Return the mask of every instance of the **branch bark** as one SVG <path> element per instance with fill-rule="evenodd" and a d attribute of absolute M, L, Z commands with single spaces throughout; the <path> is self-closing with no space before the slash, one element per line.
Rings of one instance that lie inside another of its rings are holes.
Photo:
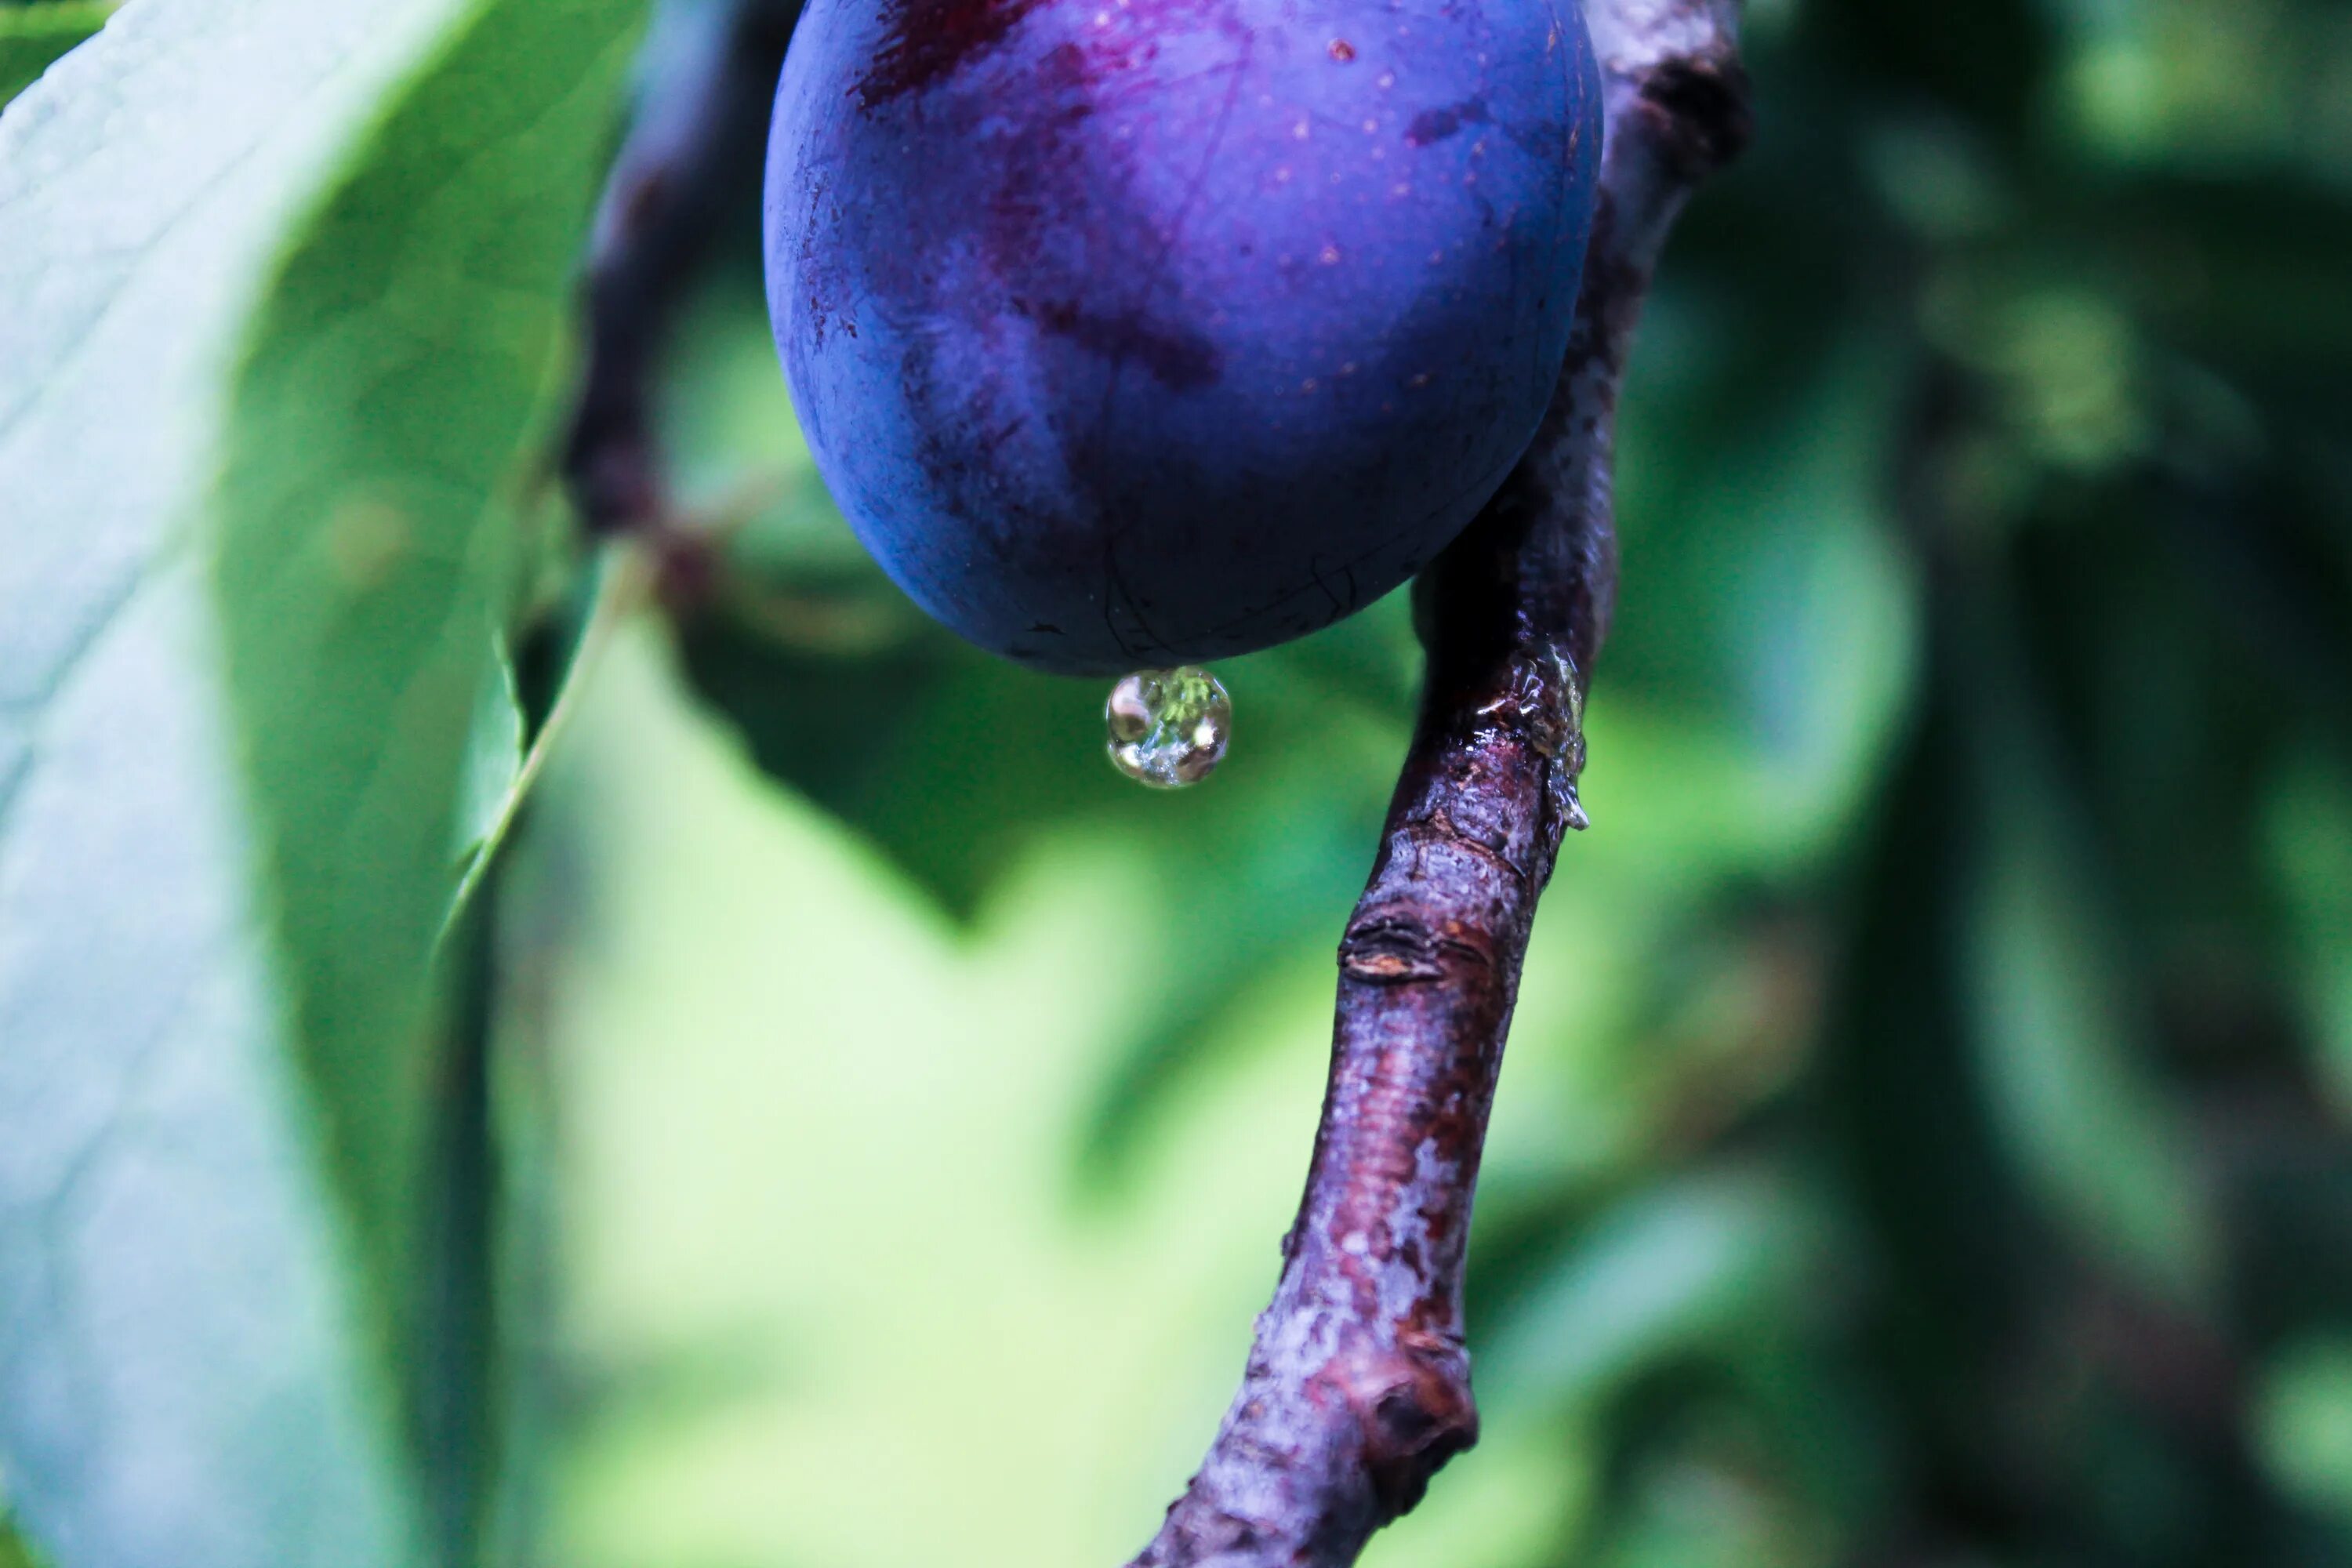
<path fill-rule="evenodd" d="M 1615 405 L 1633 329 L 1664 243 L 1690 191 L 1746 142 L 1749 98 L 1738 51 L 1738 0 L 1584 0 L 1604 77 L 1605 141 L 1599 208 L 1563 380 L 1535 442 L 1494 501 L 1414 587 L 1428 668 L 1421 713 L 1370 881 L 1343 935 L 1331 1071 L 1307 1184 L 1273 1301 L 1260 1317 L 1243 1384 L 1200 1470 L 1132 1568 L 1347 1568 L 1375 1531 L 1415 1506 L 1437 1468 L 1476 1439 L 1477 1423 L 1462 1332 L 1463 1271 L 1472 1196 L 1528 933 L 1565 829 L 1586 826 L 1579 799 L 1584 694 L 1613 605 L 1616 567 L 1612 477 Z"/>

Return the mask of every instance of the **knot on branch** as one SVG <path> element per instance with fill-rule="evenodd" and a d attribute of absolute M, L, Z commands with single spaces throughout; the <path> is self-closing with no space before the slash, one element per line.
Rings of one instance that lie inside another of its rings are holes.
<path fill-rule="evenodd" d="M 1642 81 L 1640 100 L 1660 154 L 1678 179 L 1694 184 L 1736 159 L 1750 143 L 1754 132 L 1752 95 L 1745 68 L 1736 59 L 1701 55 L 1662 60 Z"/>
<path fill-rule="evenodd" d="M 1380 986 L 1445 980 L 1448 959 L 1475 965 L 1482 971 L 1492 967 L 1492 957 L 1480 943 L 1433 927 L 1424 909 L 1409 906 L 1363 910 L 1349 926 L 1339 947 L 1339 962 L 1344 973 L 1351 979 Z"/>
<path fill-rule="evenodd" d="M 1338 1373 L 1349 1405 L 1361 1425 L 1363 1462 L 1383 1520 L 1397 1518 L 1418 1505 L 1433 1474 L 1454 1457 L 1475 1444 L 1480 1426 L 1469 1383 L 1467 1356 L 1456 1342 L 1416 1335 L 1393 1350 L 1363 1352 Z"/>
<path fill-rule="evenodd" d="M 1410 912 L 1366 912 L 1349 926 L 1339 947 L 1340 965 L 1349 977 L 1372 984 L 1392 984 L 1443 979 L 1442 947 L 1436 933 Z"/>

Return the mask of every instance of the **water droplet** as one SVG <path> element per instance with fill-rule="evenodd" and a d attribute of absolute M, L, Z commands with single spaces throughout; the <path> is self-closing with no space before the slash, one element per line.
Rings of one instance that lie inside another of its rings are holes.
<path fill-rule="evenodd" d="M 1108 753 L 1114 765 L 1126 775 L 1153 788 L 1172 789 L 1197 784 L 1215 769 L 1225 754 L 1232 721 L 1231 700 L 1223 684 L 1206 669 L 1187 666 L 1171 669 L 1146 669 L 1126 676 L 1115 686 L 1106 705 Z"/>

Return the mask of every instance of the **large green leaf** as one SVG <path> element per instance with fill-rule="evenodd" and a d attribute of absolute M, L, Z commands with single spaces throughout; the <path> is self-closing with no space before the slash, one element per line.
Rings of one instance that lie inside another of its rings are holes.
<path fill-rule="evenodd" d="M 113 1563 L 366 1565 L 414 1559 L 419 1510 L 401 1453 L 398 1399 L 434 1069 L 428 956 L 455 884 L 463 762 L 504 588 L 499 486 L 546 386 L 562 302 L 635 14 L 635 0 L 226 0 L 207 7 L 134 5 L 0 121 L 0 1458 L 23 1522 L 65 1568 Z"/>
<path fill-rule="evenodd" d="M 502 522 L 501 489 L 548 378 L 563 296 L 609 119 L 635 0 L 507 0 L 494 5 L 402 102 L 359 171 L 317 214 L 256 322 L 254 348 L 240 374 L 226 468 L 215 497 L 220 530 L 215 568 L 231 679 L 289 959 L 299 1046 L 321 1095 L 331 1145 L 392 1304 L 409 1268 L 415 1163 L 423 1131 L 415 1045 L 425 1021 L 417 981 L 447 911 L 456 860 L 478 830 L 460 807 L 475 701 L 495 660 L 513 534 Z"/>

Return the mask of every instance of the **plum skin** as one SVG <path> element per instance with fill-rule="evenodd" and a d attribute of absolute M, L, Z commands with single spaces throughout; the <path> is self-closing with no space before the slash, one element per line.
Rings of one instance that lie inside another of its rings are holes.
<path fill-rule="evenodd" d="M 821 473 L 861 540 L 898 584 L 941 622 L 982 647 L 1044 670 L 1093 675 L 1242 654 L 1313 631 L 1376 599 L 1426 564 L 1494 493 L 1533 435 L 1562 366 L 1591 214 L 1601 139 L 1597 66 L 1576 0 L 812 0 L 790 49 L 772 130 L 764 210 L 769 307 L 795 406 Z"/>

